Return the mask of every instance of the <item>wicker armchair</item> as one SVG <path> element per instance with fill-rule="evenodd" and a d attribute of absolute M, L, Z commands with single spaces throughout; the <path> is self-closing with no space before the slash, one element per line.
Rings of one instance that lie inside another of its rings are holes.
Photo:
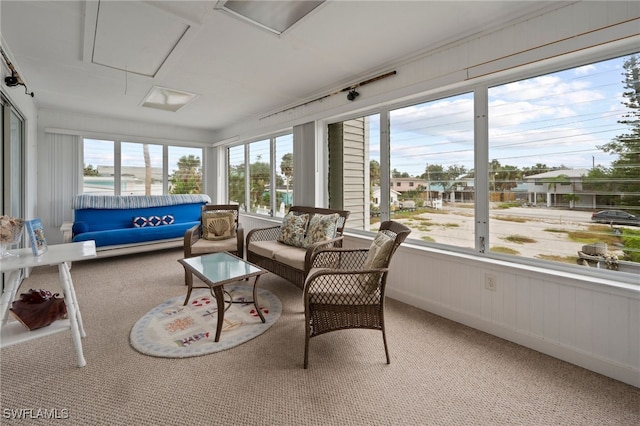
<path fill-rule="evenodd" d="M 381 330 L 388 365 L 390 360 L 384 324 L 384 304 L 386 284 L 390 261 L 395 251 L 411 232 L 409 228 L 397 222 L 385 221 L 380 226 L 378 234 L 370 249 L 348 249 L 338 248 L 321 250 L 313 254 L 312 267 L 304 286 L 305 332 L 304 368 L 308 368 L 309 343 L 311 338 L 328 332 L 355 328 Z M 384 248 L 375 247 L 376 241 L 386 241 Z"/>
<path fill-rule="evenodd" d="M 217 213 L 233 213 L 236 229 L 236 236 L 233 238 L 218 240 L 210 240 L 204 239 L 203 234 L 202 223 L 187 230 L 184 236 L 184 257 L 188 258 L 205 254 L 225 251 L 238 257 L 244 258 L 244 232 L 239 220 L 239 205 L 219 205 L 207 204 L 202 207 L 202 213 L 208 212 Z M 185 284 L 187 284 L 188 275 L 185 271 Z"/>

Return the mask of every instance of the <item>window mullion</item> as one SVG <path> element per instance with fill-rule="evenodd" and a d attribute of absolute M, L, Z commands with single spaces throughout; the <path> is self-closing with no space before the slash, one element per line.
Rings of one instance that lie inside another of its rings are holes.
<path fill-rule="evenodd" d="M 122 168 L 121 161 L 122 158 L 121 153 L 121 141 L 115 139 L 114 144 L 114 195 L 121 195 L 121 172 Z"/>
<path fill-rule="evenodd" d="M 389 109 L 382 109 L 380 112 L 380 214 L 381 220 L 390 220 L 390 200 L 391 202 L 390 189 L 390 142 L 389 119 Z"/>
<path fill-rule="evenodd" d="M 489 190 L 488 167 L 489 162 L 488 155 L 488 90 L 487 86 L 481 86 L 474 89 L 474 167 L 476 172 L 474 176 L 475 196 L 475 249 L 480 252 L 486 252 L 489 248 Z"/>

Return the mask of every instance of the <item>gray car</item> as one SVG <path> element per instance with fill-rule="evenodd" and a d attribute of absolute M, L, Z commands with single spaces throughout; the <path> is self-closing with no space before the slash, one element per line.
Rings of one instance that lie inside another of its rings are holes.
<path fill-rule="evenodd" d="M 627 212 L 619 210 L 606 210 L 595 213 L 593 213 L 591 219 L 596 222 L 601 223 L 624 225 L 631 225 L 640 226 L 640 216 L 636 216 Z"/>

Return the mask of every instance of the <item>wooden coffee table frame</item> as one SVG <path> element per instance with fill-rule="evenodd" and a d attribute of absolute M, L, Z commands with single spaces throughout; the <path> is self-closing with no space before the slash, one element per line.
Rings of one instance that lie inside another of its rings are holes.
<path fill-rule="evenodd" d="M 261 275 L 269 272 L 257 266 L 227 252 L 221 252 L 177 260 L 185 269 L 188 289 L 184 304 L 187 305 L 193 288 L 209 288 L 216 301 L 218 310 L 215 342 L 219 341 L 223 323 L 225 309 L 224 292 L 223 288 L 225 284 L 246 280 L 254 277 L 253 288 L 253 303 L 261 321 L 265 324 L 265 319 L 258 305 L 257 284 Z M 193 287 L 193 275 L 195 275 L 207 285 L 207 287 Z M 218 266 L 227 267 L 214 269 Z M 212 267 L 209 272 L 207 266 Z"/>

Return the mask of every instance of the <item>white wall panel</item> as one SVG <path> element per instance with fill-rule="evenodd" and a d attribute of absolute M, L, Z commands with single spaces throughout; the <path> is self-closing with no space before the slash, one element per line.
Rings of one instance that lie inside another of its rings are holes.
<path fill-rule="evenodd" d="M 547 339 L 557 342 L 559 333 L 558 326 L 559 328 L 559 286 L 552 282 L 545 282 L 543 286 L 543 301 L 542 301 L 544 309 L 543 318 L 543 336 Z"/>
<path fill-rule="evenodd" d="M 609 318 L 609 303 L 610 295 L 606 294 L 606 293 L 594 292 L 592 311 L 592 350 L 594 354 L 602 355 L 606 355 L 608 351 L 609 339 L 609 333 L 613 331 L 610 327 Z"/>
<path fill-rule="evenodd" d="M 528 277 L 522 276 L 516 276 L 516 293 L 517 291 L 516 300 L 516 330 L 527 333 L 530 327 L 530 306 L 529 302 L 530 298 L 529 295 L 530 281 Z"/>
<path fill-rule="evenodd" d="M 558 317 L 558 341 L 569 345 L 574 346 L 576 342 L 576 290 L 574 287 L 563 285 L 558 285 L 558 302 L 559 306 Z"/>
<path fill-rule="evenodd" d="M 635 365 L 640 364 L 640 300 L 629 300 L 629 322 L 628 337 L 627 337 L 629 344 L 629 361 L 624 365 Z M 640 371 L 637 371 L 637 375 L 640 376 Z"/>
<path fill-rule="evenodd" d="M 529 331 L 532 334 L 538 337 L 544 337 L 544 289 L 545 281 L 534 281 L 532 280 L 529 286 Z"/>
<path fill-rule="evenodd" d="M 503 298 L 502 300 L 504 313 L 503 318 L 504 323 L 516 330 L 518 322 L 517 301 L 518 291 L 517 276 L 509 274 L 504 276 L 507 278 L 504 285 Z"/>
<path fill-rule="evenodd" d="M 593 320 L 593 292 L 585 289 L 577 288 L 576 291 L 576 317 L 576 323 L 575 344 L 576 348 L 588 353 L 593 351 Z"/>
<path fill-rule="evenodd" d="M 624 364 L 629 362 L 629 332 L 630 328 L 629 321 L 629 312 L 630 302 L 625 298 L 614 295 L 609 296 L 609 322 L 608 327 L 610 331 L 608 335 L 608 350 L 606 357 L 618 362 Z"/>

